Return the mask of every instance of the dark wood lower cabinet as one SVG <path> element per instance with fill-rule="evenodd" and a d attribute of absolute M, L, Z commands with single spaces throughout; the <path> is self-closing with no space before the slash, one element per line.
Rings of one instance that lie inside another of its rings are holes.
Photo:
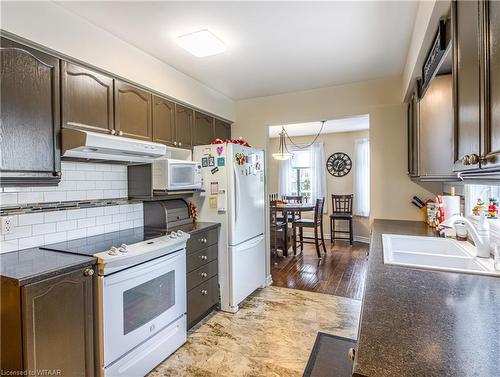
<path fill-rule="evenodd" d="M 218 267 L 218 236 L 219 228 L 213 229 L 193 234 L 188 242 L 187 247 L 187 319 L 188 329 L 192 327 L 207 315 L 219 302 Z"/>
<path fill-rule="evenodd" d="M 3 330 L 1 336 L 2 348 L 10 348 L 10 350 L 2 350 L 1 369 L 5 371 L 27 371 L 31 373 L 47 370 L 63 376 L 94 376 L 94 371 L 93 274 L 88 272 L 94 267 L 84 267 L 49 279 L 20 287 L 2 281 L 2 330 L 8 329 L 7 333 Z"/>

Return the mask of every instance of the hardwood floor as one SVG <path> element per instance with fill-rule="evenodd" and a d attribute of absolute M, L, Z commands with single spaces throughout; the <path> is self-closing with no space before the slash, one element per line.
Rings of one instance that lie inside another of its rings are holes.
<path fill-rule="evenodd" d="M 351 247 L 348 242 L 338 241 L 329 248 L 330 242 L 326 239 L 327 254 L 320 259 L 317 257 L 314 245 L 305 245 L 303 253 L 294 257 L 292 251 L 287 258 L 280 257 L 277 264 L 272 259 L 272 271 L 273 285 L 277 286 L 328 294 L 360 300 L 362 299 L 367 265 L 368 244 L 356 242 Z"/>

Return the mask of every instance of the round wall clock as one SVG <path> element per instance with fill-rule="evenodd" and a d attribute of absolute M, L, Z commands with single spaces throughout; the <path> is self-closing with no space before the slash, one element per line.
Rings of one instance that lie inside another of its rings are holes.
<path fill-rule="evenodd" d="M 329 157 L 326 163 L 327 171 L 332 175 L 336 177 L 342 177 L 348 174 L 352 167 L 352 162 L 350 158 L 347 154 L 340 152 L 336 152 Z"/>

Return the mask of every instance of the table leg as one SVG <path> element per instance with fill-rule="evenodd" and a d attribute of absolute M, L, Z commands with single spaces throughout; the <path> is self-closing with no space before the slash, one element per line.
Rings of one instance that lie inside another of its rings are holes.
<path fill-rule="evenodd" d="M 284 257 L 288 257 L 288 250 L 289 246 L 288 241 L 288 215 L 286 211 L 284 210 L 283 209 L 284 223 L 285 223 L 284 230 L 284 249 L 283 253 Z"/>

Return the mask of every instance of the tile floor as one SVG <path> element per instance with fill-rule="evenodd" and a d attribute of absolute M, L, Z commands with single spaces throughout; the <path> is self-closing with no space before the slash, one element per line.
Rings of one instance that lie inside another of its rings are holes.
<path fill-rule="evenodd" d="M 318 331 L 329 333 L 352 338 L 356 337 L 361 305 L 360 301 L 346 298 L 273 286 L 258 291 L 245 301 L 237 314 L 217 312 L 189 331 L 187 343 L 151 372 L 150 377 L 168 376 L 219 377 L 254 376 L 293 377 L 302 375 Z"/>

